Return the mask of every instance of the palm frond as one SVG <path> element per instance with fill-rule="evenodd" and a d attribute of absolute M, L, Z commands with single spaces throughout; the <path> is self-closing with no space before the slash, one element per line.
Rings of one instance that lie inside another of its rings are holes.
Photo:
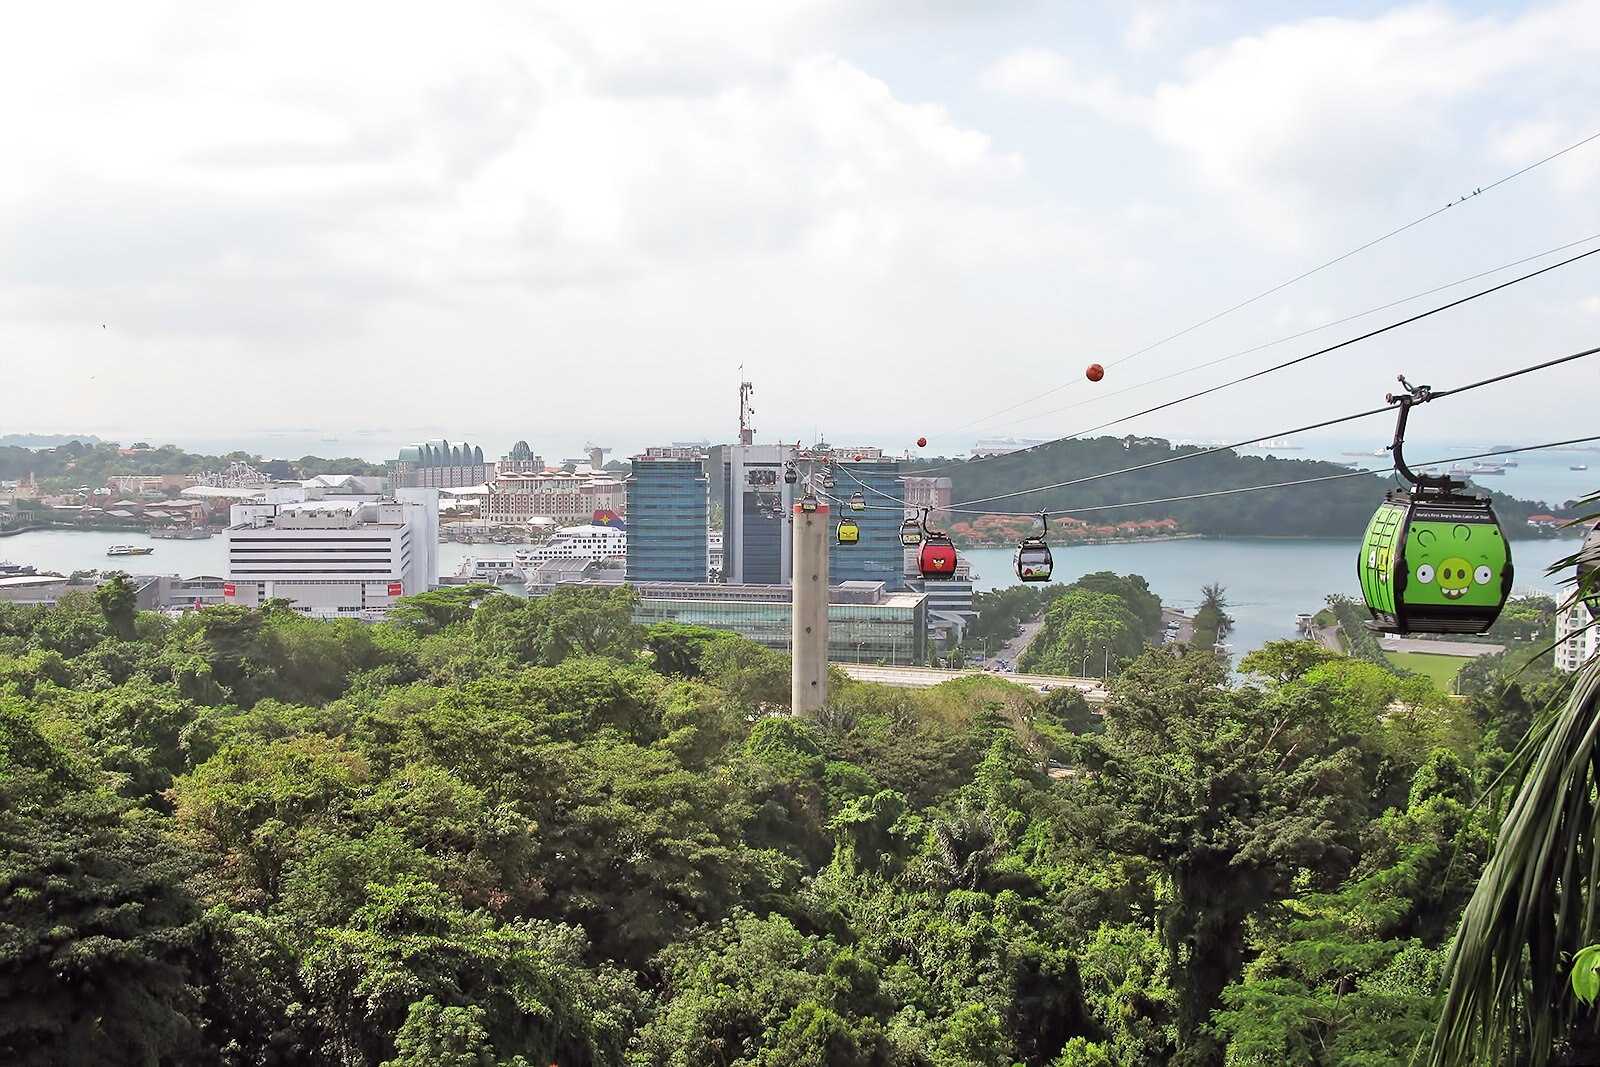
<path fill-rule="evenodd" d="M 1600 926 L 1600 762 L 1600 658 L 1581 669 L 1565 704 L 1540 720 L 1523 740 L 1512 762 L 1523 771 L 1491 858 L 1465 910 L 1446 964 L 1450 984 L 1429 1059 L 1433 1067 L 1513 1063 L 1542 1067 L 1573 1015 L 1575 1002 L 1567 986 L 1564 961 L 1596 939 Z"/>

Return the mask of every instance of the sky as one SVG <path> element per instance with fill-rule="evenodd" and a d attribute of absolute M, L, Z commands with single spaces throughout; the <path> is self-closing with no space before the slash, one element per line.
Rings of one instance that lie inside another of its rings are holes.
<path fill-rule="evenodd" d="M 183 444 L 325 441 L 322 452 L 379 451 L 426 436 L 473 441 L 495 456 L 518 438 L 553 456 L 594 440 L 623 455 L 653 443 L 734 437 L 740 376 L 754 382 L 758 441 L 828 439 L 955 455 L 981 436 L 1068 436 L 1400 319 L 1600 245 L 1600 138 L 1600 53 L 1600 0 L 1540 3 L 1034 2 L 1027 0 L 707 0 L 559 3 L 63 3 L 12 10 L 0 50 L 0 432 L 79 432 Z M 1299 366 L 1100 431 L 1204 439 L 1266 435 L 1377 406 L 1399 373 L 1442 389 L 1600 344 L 1600 254 Z M 1422 408 L 1411 423 L 1418 439 L 1526 442 L 1594 433 L 1600 355 Z M 1386 444 L 1393 426 L 1381 417 L 1338 427 L 1339 437 Z"/>

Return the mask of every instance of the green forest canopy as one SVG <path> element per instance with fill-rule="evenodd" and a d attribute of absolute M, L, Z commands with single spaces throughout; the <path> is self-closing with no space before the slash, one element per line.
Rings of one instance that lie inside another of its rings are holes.
<path fill-rule="evenodd" d="M 128 613 L 124 597 L 71 594 L 52 610 L 0 604 L 0 1062 L 17 1063 L 660 1065 L 1363 1064 L 1403 1062 L 1434 1025 L 1442 949 L 1491 842 L 1494 778 L 1540 697 L 1491 678 L 1462 703 L 1365 663 L 1280 642 L 1244 658 L 1250 685 L 1232 687 L 1215 657 L 1172 647 L 1131 657 L 1097 722 L 1074 691 L 1038 695 L 992 676 L 971 676 L 923 692 L 835 681 L 835 699 L 811 720 L 787 716 L 788 660 L 729 633 L 627 624 L 627 592 L 524 601 L 464 588 L 412 598 L 403 617 L 382 625 L 303 619 L 280 602 L 167 616 Z"/>

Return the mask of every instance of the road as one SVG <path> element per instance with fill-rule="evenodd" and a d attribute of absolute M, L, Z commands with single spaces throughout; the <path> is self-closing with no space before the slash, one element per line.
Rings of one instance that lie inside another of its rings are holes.
<path fill-rule="evenodd" d="M 1342 654 L 1345 652 L 1338 625 L 1331 626 L 1314 626 L 1312 630 L 1316 640 L 1326 648 L 1334 652 Z"/>
<path fill-rule="evenodd" d="M 1506 646 L 1496 644 L 1438 640 L 1423 640 L 1384 635 L 1380 637 L 1380 645 L 1385 652 L 1410 652 L 1426 654 L 1445 655 L 1473 658 L 1503 652 Z"/>
<path fill-rule="evenodd" d="M 855 680 L 910 688 L 929 688 L 951 679 L 988 673 L 996 677 L 1040 691 L 1047 686 L 1051 688 L 1075 687 L 1082 691 L 1089 703 L 1097 705 L 1103 702 L 1106 695 L 1098 679 L 961 670 L 836 663 L 846 674 Z"/>
<path fill-rule="evenodd" d="M 996 655 L 1014 663 L 1032 641 L 1044 624 L 1042 613 L 1021 624 L 1020 631 L 1018 635 L 1007 642 Z"/>

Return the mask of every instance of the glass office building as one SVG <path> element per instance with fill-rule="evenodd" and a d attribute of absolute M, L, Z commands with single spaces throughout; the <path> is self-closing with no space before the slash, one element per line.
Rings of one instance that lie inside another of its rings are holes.
<path fill-rule="evenodd" d="M 709 481 L 704 470 L 705 454 L 696 448 L 648 448 L 643 455 L 632 457 L 632 472 L 626 485 L 628 533 L 626 580 L 630 582 L 707 582 L 708 574 Z"/>
<path fill-rule="evenodd" d="M 882 582 L 890 592 L 904 588 L 900 526 L 907 515 L 899 504 L 906 496 L 896 460 L 883 458 L 877 449 L 839 449 L 845 455 L 863 454 L 863 461 L 846 460 L 836 463 L 834 519 L 847 518 L 855 520 L 860 537 L 855 544 L 834 544 L 830 547 L 829 584 L 855 581 Z M 854 493 L 860 491 L 867 506 L 863 511 L 851 511 L 848 503 Z"/>
<path fill-rule="evenodd" d="M 830 661 L 914 665 L 924 662 L 927 654 L 927 600 L 923 594 L 885 591 L 881 582 L 851 584 L 831 590 L 829 610 L 829 657 Z M 791 639 L 791 613 L 790 590 L 787 586 L 655 585 L 648 583 L 638 586 L 640 597 L 634 612 L 633 621 L 644 626 L 666 621 L 734 631 L 768 648 L 789 652 Z"/>
<path fill-rule="evenodd" d="M 795 489 L 783 479 L 784 465 L 790 451 L 789 446 L 735 444 L 724 446 L 722 464 L 723 546 L 723 581 L 734 584 L 785 584 L 790 578 L 792 551 L 792 529 L 789 518 Z"/>

